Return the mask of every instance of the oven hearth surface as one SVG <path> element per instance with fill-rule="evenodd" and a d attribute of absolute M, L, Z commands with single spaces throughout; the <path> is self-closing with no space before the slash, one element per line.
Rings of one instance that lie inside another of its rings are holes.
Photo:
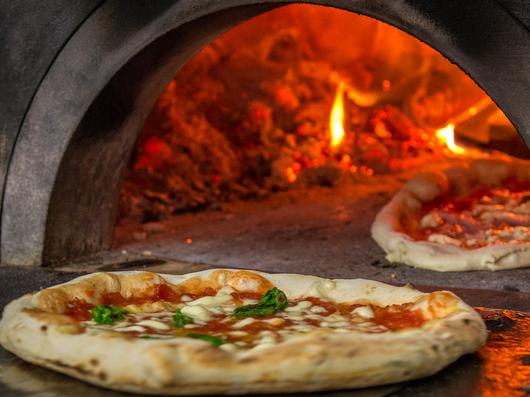
<path fill-rule="evenodd" d="M 173 260 L 189 263 L 207 264 L 218 267 L 248 268 L 270 272 L 287 272 L 309 274 L 332 278 L 367 278 L 389 283 L 442 286 L 456 288 L 467 288 L 514 292 L 530 292 L 530 269 L 517 269 L 493 272 L 487 271 L 461 272 L 435 272 L 387 262 L 384 253 L 370 236 L 370 227 L 377 213 L 401 186 L 403 179 L 393 176 L 381 176 L 353 184 L 346 183 L 332 188 L 321 187 L 303 188 L 272 194 L 264 198 L 219 204 L 217 209 L 193 213 L 181 214 L 157 223 L 118 225 L 115 236 L 115 253 L 122 262 L 129 256 L 139 257 L 149 260 Z M 95 266 L 89 268 L 96 271 L 99 262 L 107 260 L 103 257 L 89 258 Z M 72 264 L 65 269 L 74 270 L 80 268 Z"/>

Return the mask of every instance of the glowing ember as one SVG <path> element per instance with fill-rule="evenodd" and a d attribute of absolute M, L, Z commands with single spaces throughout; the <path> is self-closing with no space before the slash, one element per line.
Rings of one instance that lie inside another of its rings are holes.
<path fill-rule="evenodd" d="M 289 183 L 293 183 L 296 181 L 297 177 L 293 167 L 287 167 L 285 173 L 286 173 L 286 177 Z"/>
<path fill-rule="evenodd" d="M 344 104 L 343 100 L 344 92 L 344 82 L 339 82 L 336 92 L 335 97 L 330 116 L 330 144 L 333 149 L 339 146 L 343 140 L 345 135 L 344 126 Z"/>
<path fill-rule="evenodd" d="M 454 124 L 448 124 L 447 126 L 437 130 L 436 132 L 436 136 L 441 142 L 445 144 L 450 151 L 456 154 L 460 155 L 464 155 L 467 153 L 466 149 L 460 146 L 455 143 L 454 134 Z"/>

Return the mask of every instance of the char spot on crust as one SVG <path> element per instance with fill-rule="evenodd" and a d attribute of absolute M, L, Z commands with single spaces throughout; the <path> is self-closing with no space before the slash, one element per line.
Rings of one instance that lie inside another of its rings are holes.
<path fill-rule="evenodd" d="M 48 329 L 49 328 L 45 325 L 42 325 L 40 328 L 40 329 L 42 332 L 46 332 Z"/>
<path fill-rule="evenodd" d="M 346 354 L 347 357 L 353 357 L 357 355 L 358 353 L 358 349 L 352 349 L 354 350 L 349 350 Z"/>
<path fill-rule="evenodd" d="M 73 366 L 65 363 L 59 360 L 49 360 L 47 361 L 57 367 L 70 369 L 75 371 L 82 375 L 93 375 L 93 373 L 89 370 L 85 369 L 82 365 L 77 365 Z"/>
<path fill-rule="evenodd" d="M 258 360 L 254 357 L 244 357 L 239 360 L 240 363 L 245 364 L 253 363 L 254 362 Z"/>
<path fill-rule="evenodd" d="M 97 358 L 94 358 L 90 359 L 90 364 L 94 366 L 100 365 L 99 364 L 99 360 Z"/>
<path fill-rule="evenodd" d="M 466 318 L 467 319 L 463 319 L 463 323 L 466 325 L 469 325 L 471 322 L 471 320 Z"/>
<path fill-rule="evenodd" d="M 436 345 L 432 345 L 431 347 L 433 351 L 437 352 L 439 350 L 439 346 L 435 344 Z"/>
<path fill-rule="evenodd" d="M 103 371 L 102 371 L 97 374 L 98 378 L 102 381 L 106 381 L 107 379 L 107 374 Z"/>
<path fill-rule="evenodd" d="M 328 355 L 324 353 L 325 354 L 320 354 L 318 358 L 314 361 L 313 365 L 318 366 L 322 365 L 328 362 Z"/>

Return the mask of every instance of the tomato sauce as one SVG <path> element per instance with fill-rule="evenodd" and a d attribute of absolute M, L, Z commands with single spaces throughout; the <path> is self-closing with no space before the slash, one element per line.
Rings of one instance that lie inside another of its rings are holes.
<path fill-rule="evenodd" d="M 272 315 L 254 318 L 254 321 L 240 328 L 234 328 L 235 324 L 243 320 L 234 318 L 229 314 L 218 314 L 206 323 L 199 326 L 178 328 L 172 327 L 168 330 L 158 330 L 144 326 L 145 331 L 140 332 L 134 331 L 123 332 L 124 337 L 139 337 L 143 335 L 176 336 L 186 336 L 191 333 L 197 333 L 217 336 L 228 342 L 243 342 L 249 345 L 255 344 L 258 333 L 265 331 L 270 331 L 274 333 L 283 329 L 288 329 L 298 323 L 296 321 L 276 315 Z M 354 316 L 352 312 L 356 307 L 367 306 L 371 308 L 374 314 L 374 318 L 365 321 L 380 326 L 392 331 L 408 328 L 420 327 L 425 321 L 420 310 L 411 310 L 412 304 L 386 306 L 364 305 L 332 302 L 315 297 L 308 297 L 298 300 L 290 301 L 289 306 L 294 306 L 301 301 L 310 301 L 313 305 L 325 309 L 319 315 L 323 319 L 304 318 L 303 324 L 315 327 L 322 327 L 321 322 L 326 321 L 326 317 L 335 313 L 344 316 L 346 321 Z M 150 296 L 132 299 L 126 299 L 118 293 L 105 294 L 102 298 L 102 302 L 106 304 L 125 306 L 129 304 L 159 301 L 181 302 L 181 296 L 173 291 L 168 285 L 160 284 Z M 80 321 L 91 320 L 90 310 L 95 306 L 80 299 L 76 298 L 68 303 L 65 313 Z M 236 307 L 246 299 L 260 300 L 261 294 L 249 292 L 232 292 Z M 204 294 L 188 295 L 195 299 L 205 296 L 215 295 L 216 291 L 208 290 Z M 128 319 L 133 324 L 146 318 L 136 318 Z M 161 321 L 156 316 L 152 320 Z M 276 317 L 275 321 L 266 321 Z M 166 318 L 166 321 L 172 322 L 170 318 Z M 243 330 L 244 334 L 236 333 Z"/>
<path fill-rule="evenodd" d="M 159 284 L 155 287 L 155 291 L 153 295 L 150 299 L 154 301 L 162 300 L 167 301 L 173 303 L 180 303 L 182 295 L 175 293 L 172 288 L 165 284 Z"/>
<path fill-rule="evenodd" d="M 445 235 L 463 243 L 465 248 L 479 248 L 495 243 L 502 242 L 497 240 L 488 241 L 482 237 L 476 238 L 471 234 L 459 223 L 470 225 L 476 225 L 472 228 L 480 228 L 481 231 L 490 230 L 492 235 L 496 235 L 501 232 L 506 230 L 510 230 L 512 226 L 500 221 L 496 221 L 491 224 L 484 224 L 480 217 L 473 214 L 474 207 L 484 200 L 501 197 L 507 200 L 520 193 L 526 192 L 530 192 L 530 181 L 523 181 L 510 178 L 500 187 L 492 188 L 480 186 L 464 197 L 454 197 L 449 195 L 445 195 L 425 204 L 424 205 L 418 219 L 422 219 L 426 215 L 432 212 L 437 212 L 452 215 L 456 221 L 454 222 L 444 221 L 440 226 L 432 227 L 420 228 L 417 223 L 412 222 L 404 223 L 405 229 L 408 235 L 417 241 L 423 241 L 428 240 L 430 235 L 435 234 L 440 234 Z M 502 191 L 506 188 L 509 192 Z"/>
<path fill-rule="evenodd" d="M 217 290 L 214 289 L 210 287 L 206 287 L 200 294 L 185 294 L 192 298 L 192 300 L 198 299 L 198 298 L 206 296 L 214 296 L 217 294 Z"/>
<path fill-rule="evenodd" d="M 235 292 L 231 293 L 235 305 L 241 305 L 243 304 L 245 299 L 250 299 L 258 301 L 262 298 L 262 294 L 254 292 L 250 292 L 246 291 L 244 292 Z"/>
<path fill-rule="evenodd" d="M 421 310 L 410 310 L 410 305 L 404 304 L 406 305 L 392 305 L 384 307 L 375 306 L 371 306 L 375 316 L 371 321 L 376 324 L 383 326 L 390 330 L 399 330 L 407 328 L 412 328 L 421 327 L 425 321 Z"/>
<path fill-rule="evenodd" d="M 70 316 L 74 318 L 78 321 L 86 321 L 91 319 L 91 315 L 90 311 L 95 305 L 90 304 L 83 300 L 78 298 L 74 298 L 73 300 L 68 303 L 64 314 Z"/>
<path fill-rule="evenodd" d="M 334 313 L 338 311 L 340 306 L 336 303 L 328 301 L 325 301 L 319 298 L 315 297 L 308 297 L 303 300 L 311 302 L 314 306 L 318 306 L 323 307 L 326 311 L 326 313 L 321 313 L 324 315 L 329 315 Z"/>
<path fill-rule="evenodd" d="M 165 301 L 173 303 L 180 303 L 182 295 L 175 293 L 172 288 L 165 284 L 159 284 L 154 287 L 153 293 L 147 296 L 143 296 L 126 298 L 117 292 L 107 293 L 102 295 L 100 303 L 109 305 L 120 306 L 126 306 L 132 304 L 141 304 L 159 301 Z M 91 320 L 91 311 L 95 305 L 88 303 L 84 299 L 75 298 L 68 303 L 64 314 L 71 316 L 80 321 Z M 211 291 L 206 291 L 207 293 L 211 293 Z"/>

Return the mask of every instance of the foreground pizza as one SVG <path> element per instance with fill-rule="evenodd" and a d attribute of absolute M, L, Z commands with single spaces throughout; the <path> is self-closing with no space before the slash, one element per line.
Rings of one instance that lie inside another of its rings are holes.
<path fill-rule="evenodd" d="M 448 168 L 442 172 L 421 173 L 409 181 L 377 216 L 372 227 L 372 236 L 385 251 L 389 261 L 440 271 L 497 270 L 530 266 L 530 162 L 507 160 L 476 160 L 467 165 Z"/>
<path fill-rule="evenodd" d="M 101 386 L 127 391 L 157 394 L 195 394 L 308 391 L 360 387 L 403 381 L 433 374 L 466 353 L 473 352 L 485 343 L 485 327 L 479 315 L 450 292 L 422 293 L 408 287 L 395 287 L 368 280 L 331 280 L 292 274 L 269 274 L 246 271 L 215 270 L 179 276 L 140 272 L 98 273 L 78 278 L 68 283 L 20 298 L 7 306 L 0 324 L 0 343 L 8 350 L 26 360 Z"/>

